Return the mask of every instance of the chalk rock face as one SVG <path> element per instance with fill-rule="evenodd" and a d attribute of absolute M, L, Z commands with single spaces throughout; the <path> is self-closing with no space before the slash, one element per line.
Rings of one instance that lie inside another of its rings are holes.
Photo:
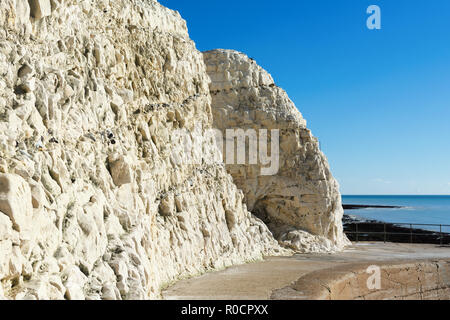
<path fill-rule="evenodd" d="M 29 184 L 22 178 L 20 176 L 0 174 L 0 212 L 2 212 L 8 216 L 12 222 L 15 229 L 20 232 L 24 232 L 28 231 L 31 218 L 33 213 L 32 209 L 31 192 Z"/>
<path fill-rule="evenodd" d="M 31 16 L 37 19 L 41 19 L 43 17 L 51 15 L 51 5 L 50 0 L 31 0 L 29 1 L 31 12 Z"/>
<path fill-rule="evenodd" d="M 160 287 L 179 278 L 260 258 L 264 255 L 290 254 L 280 247 L 265 224 L 247 210 L 242 191 L 238 190 L 223 164 L 201 161 L 197 164 L 175 161 L 173 152 L 182 142 L 172 134 L 176 129 L 211 128 L 212 120 L 209 80 L 202 55 L 189 38 L 185 21 L 176 13 L 151 0 L 32 0 L 1 0 L 0 5 L 0 174 L 0 298 L 21 299 L 142 299 L 159 297 Z M 202 155 L 202 149 L 221 157 L 214 142 L 205 141 L 195 153 Z"/>
<path fill-rule="evenodd" d="M 243 190 L 248 209 L 269 225 L 281 244 L 301 252 L 326 252 L 340 250 L 349 243 L 343 232 L 341 219 L 343 214 L 338 184 L 332 175 L 326 158 L 320 150 L 318 141 L 306 127 L 306 122 L 284 90 L 276 86 L 271 76 L 246 55 L 232 50 L 216 50 L 203 53 L 208 73 L 212 81 L 210 85 L 214 120 L 214 126 L 222 131 L 224 142 L 224 153 L 227 159 L 227 168 L 239 188 Z M 246 162 L 228 161 L 229 150 L 226 144 L 234 139 L 226 130 L 243 129 L 249 139 L 249 145 L 259 139 L 259 149 L 257 155 L 252 157 L 252 151 L 238 146 L 237 153 L 248 153 Z M 261 150 L 263 155 L 272 154 L 270 158 L 261 157 Z M 268 138 L 263 137 L 266 129 Z M 271 143 L 279 142 L 278 146 Z"/>

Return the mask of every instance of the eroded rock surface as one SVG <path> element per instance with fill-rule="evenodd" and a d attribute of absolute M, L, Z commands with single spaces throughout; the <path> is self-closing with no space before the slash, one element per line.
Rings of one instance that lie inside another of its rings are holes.
<path fill-rule="evenodd" d="M 372 265 L 367 263 L 345 264 L 328 269 L 324 269 L 307 274 L 289 286 L 273 292 L 272 299 L 289 299 L 312 300 L 450 300 L 450 261 L 445 259 L 434 259 L 413 262 L 409 261 L 374 262 Z"/>
<path fill-rule="evenodd" d="M 239 188 L 243 190 L 248 209 L 265 221 L 281 243 L 285 246 L 301 252 L 329 252 L 340 250 L 349 243 L 343 232 L 342 221 L 343 210 L 338 184 L 331 174 L 327 159 L 320 149 L 318 141 L 306 126 L 306 122 L 284 90 L 276 86 L 271 76 L 246 55 L 232 50 L 216 50 L 203 53 L 208 73 L 212 81 L 210 87 L 212 99 L 214 126 L 223 132 L 225 150 L 227 137 L 226 131 L 230 129 L 253 129 L 261 134 L 261 130 L 279 130 L 279 148 L 273 152 L 279 151 L 279 166 L 274 174 L 263 175 L 261 169 L 266 167 L 264 163 L 251 164 L 249 159 L 245 164 L 227 163 L 227 168 Z M 271 145 L 267 139 L 269 151 Z"/>
<path fill-rule="evenodd" d="M 83 0 L 1 0 L 0 8 L 0 297 L 15 299 L 139 299 L 159 297 L 160 287 L 179 278 L 259 258 L 265 255 L 289 254 L 281 249 L 264 223 L 247 210 L 242 192 L 238 190 L 223 164 L 196 165 L 174 161 L 172 149 L 181 143 L 171 136 L 173 131 L 180 128 L 190 129 L 199 124 L 206 128 L 212 125 L 211 100 L 203 57 L 189 38 L 185 22 L 178 14 L 151 0 Z M 320 206 L 329 210 L 325 216 L 321 211 L 311 217 L 310 225 L 318 224 L 323 235 L 338 239 L 338 230 L 329 216 L 338 205 L 329 197 Z M 214 143 L 205 143 L 203 149 L 221 156 Z M 336 190 L 324 180 L 319 184 L 324 193 Z M 328 170 L 311 171 L 321 179 L 329 178 Z M 310 158 L 309 166 L 319 166 L 322 158 Z M 315 203 L 320 200 L 299 198 L 301 202 Z M 310 149 L 316 145 L 306 131 L 302 131 L 311 142 Z M 310 182 L 303 190 L 315 189 Z M 296 219 L 300 211 L 294 211 L 291 218 Z M 249 201 L 253 209 L 257 201 Z"/>

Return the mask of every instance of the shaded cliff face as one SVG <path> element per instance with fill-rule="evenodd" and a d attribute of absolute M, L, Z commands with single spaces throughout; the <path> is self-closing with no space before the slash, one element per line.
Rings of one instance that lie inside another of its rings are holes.
<path fill-rule="evenodd" d="M 196 165 L 174 161 L 173 149 L 183 143 L 171 134 L 181 128 L 192 130 L 197 124 L 207 129 L 212 124 L 211 101 L 203 58 L 189 38 L 185 23 L 178 14 L 161 6 L 155 1 L 115 1 L 2 0 L 0 6 L 0 170 L 0 297 L 23 299 L 140 299 L 157 297 L 161 286 L 176 279 L 269 255 L 289 253 L 279 247 L 266 226 L 246 209 L 242 192 L 238 190 L 222 164 Z M 205 141 L 201 149 L 221 156 L 214 143 Z"/>
<path fill-rule="evenodd" d="M 267 139 L 268 146 L 279 161 L 278 170 L 265 176 L 261 170 L 268 164 L 261 163 L 251 164 L 249 157 L 244 165 L 234 162 L 227 162 L 227 168 L 239 188 L 243 190 L 248 209 L 266 222 L 282 244 L 295 250 L 303 252 L 318 251 L 333 251 L 342 249 L 349 242 L 344 234 L 341 221 L 343 213 L 338 184 L 331 174 L 326 157 L 320 150 L 318 141 L 306 127 L 306 122 L 284 90 L 276 86 L 271 76 L 246 55 L 232 50 L 215 50 L 203 53 L 208 73 L 212 81 L 210 87 L 212 99 L 214 126 L 223 132 L 224 140 L 224 153 L 229 152 L 225 143 L 231 139 L 227 134 L 227 129 L 253 129 L 253 132 L 260 133 L 265 129 L 272 132 L 272 141 L 277 138 L 275 134 L 279 130 L 279 146 L 273 148 Z"/>

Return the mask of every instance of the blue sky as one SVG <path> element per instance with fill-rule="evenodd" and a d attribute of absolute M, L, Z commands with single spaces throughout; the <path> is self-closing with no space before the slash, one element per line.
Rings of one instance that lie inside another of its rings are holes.
<path fill-rule="evenodd" d="M 446 0 L 294 0 L 290 1 L 244 0 L 159 0 L 164 5 L 179 12 L 187 21 L 191 37 L 201 51 L 217 48 L 235 49 L 246 53 L 270 72 L 279 86 L 284 88 L 307 120 L 310 128 L 319 139 L 344 194 L 450 194 L 450 1 Z M 381 8 L 382 30 L 368 30 L 366 8 L 373 3 Z"/>

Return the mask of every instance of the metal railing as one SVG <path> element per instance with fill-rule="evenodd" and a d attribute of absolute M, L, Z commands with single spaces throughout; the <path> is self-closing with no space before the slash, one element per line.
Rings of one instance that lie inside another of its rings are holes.
<path fill-rule="evenodd" d="M 355 231 L 343 230 L 348 235 L 354 235 L 356 239 L 355 238 L 356 243 L 360 241 L 361 236 L 378 235 L 382 238 L 385 243 L 388 241 L 388 236 L 390 235 L 401 236 L 409 236 L 410 243 L 415 243 L 414 238 L 417 237 L 435 237 L 439 242 L 441 246 L 445 244 L 450 244 L 450 232 L 443 232 L 443 228 L 448 228 L 450 231 L 450 225 L 440 224 L 427 224 L 405 223 L 361 222 L 353 222 L 348 225 L 351 226 L 355 226 Z M 361 231 L 360 225 L 369 226 L 372 228 L 375 226 L 383 226 L 383 231 Z M 387 233 L 387 226 L 400 228 L 405 230 L 409 230 L 409 232 L 393 231 Z M 427 230 L 422 227 L 432 227 L 439 228 L 439 231 Z M 449 238 L 449 243 L 444 243 L 445 238 Z M 421 226 L 422 228 L 416 228 Z M 390 241 L 394 242 L 396 241 L 389 240 Z"/>

